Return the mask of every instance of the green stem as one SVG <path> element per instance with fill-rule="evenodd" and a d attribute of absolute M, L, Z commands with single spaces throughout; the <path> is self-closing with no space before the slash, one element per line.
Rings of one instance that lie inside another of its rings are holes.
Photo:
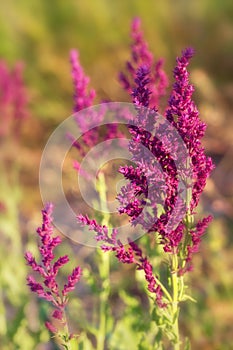
<path fill-rule="evenodd" d="M 110 289 L 109 278 L 110 263 L 109 258 L 109 254 L 104 253 L 100 251 L 99 271 L 102 284 L 102 289 L 99 296 L 100 307 L 99 308 L 99 327 L 97 335 L 97 350 L 104 350 L 106 334 L 107 318 L 108 311 L 109 293 Z"/>
<path fill-rule="evenodd" d="M 173 299 L 172 304 L 173 326 L 173 330 L 175 338 L 174 341 L 174 350 L 179 350 L 180 348 L 179 326 L 179 287 L 178 266 L 178 257 L 176 253 L 175 252 L 172 256 L 172 284 L 172 295 Z"/>
<path fill-rule="evenodd" d="M 5 306 L 3 300 L 3 291 L 1 287 L 0 292 L 0 339 L 1 337 L 1 336 L 5 336 L 7 332 L 7 324 L 6 313 Z M 1 277 L 0 275 L 0 279 L 1 281 Z"/>
<path fill-rule="evenodd" d="M 63 342 L 62 345 L 63 346 L 65 350 L 72 350 L 70 335 L 70 333 L 68 325 L 67 318 L 65 310 L 63 310 L 63 316 L 64 328 L 62 334 L 60 336 Z"/>
<path fill-rule="evenodd" d="M 110 269 L 110 258 L 108 253 L 105 253 L 99 250 L 98 268 L 101 281 L 101 286 L 102 288 L 99 297 L 100 306 L 99 307 L 99 327 L 97 335 L 97 350 L 104 350 L 105 344 L 108 314 L 108 306 L 110 290 L 110 283 L 109 279 Z M 107 191 L 104 173 L 100 171 L 98 178 L 97 189 L 99 193 L 100 203 L 100 208 L 102 215 L 102 220 L 101 224 L 104 225 L 109 226 L 110 217 L 107 206 L 107 200 L 106 191 Z"/>

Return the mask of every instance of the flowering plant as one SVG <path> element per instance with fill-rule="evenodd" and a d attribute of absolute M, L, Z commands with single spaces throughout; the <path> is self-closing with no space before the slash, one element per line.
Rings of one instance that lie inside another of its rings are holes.
<path fill-rule="evenodd" d="M 194 53 L 192 48 L 185 49 L 177 59 L 174 75 L 175 80 L 165 112 L 161 106 L 169 82 L 163 68 L 163 60 L 155 60 L 141 32 L 139 19 L 134 19 L 132 26 L 132 49 L 131 60 L 126 63 L 126 73 L 120 73 L 119 78 L 122 86 L 131 95 L 134 114 L 124 110 L 122 114 L 126 121 L 130 135 L 129 150 L 133 164 L 121 166 L 119 170 L 127 182 L 121 189 L 117 196 L 119 203 L 118 213 L 126 215 L 131 225 L 137 231 L 142 230 L 143 235 L 138 242 L 128 233 L 123 241 L 118 228 L 114 227 L 106 207 L 106 185 L 104 172 L 100 172 L 96 186 L 99 196 L 99 207 L 101 214 L 92 219 L 88 215 L 78 214 L 77 219 L 80 226 L 94 232 L 95 239 L 103 250 L 99 252 L 98 269 L 103 288 L 99 293 L 99 325 L 92 333 L 96 338 L 97 350 L 105 350 L 107 343 L 106 336 L 108 321 L 112 320 L 107 306 L 110 292 L 109 272 L 110 268 L 109 253 L 113 251 L 119 262 L 134 265 L 137 271 L 142 272 L 150 302 L 151 319 L 149 323 L 154 325 L 152 337 L 144 334 L 138 345 L 138 350 L 161 349 L 172 346 L 175 350 L 179 350 L 183 343 L 179 329 L 180 304 L 187 299 L 194 300 L 186 292 L 185 273 L 192 270 L 192 254 L 198 251 L 201 238 L 211 220 L 211 216 L 196 220 L 196 209 L 207 180 L 213 167 L 211 159 L 207 157 L 201 144 L 201 138 L 205 135 L 206 124 L 200 120 L 198 110 L 192 98 L 194 88 L 190 83 L 187 67 Z M 73 290 L 80 277 L 81 271 L 80 267 L 75 268 L 61 291 L 56 280 L 59 269 L 69 261 L 67 256 L 60 257 L 53 263 L 53 249 L 61 242 L 58 237 L 52 237 L 51 214 L 52 207 L 48 206 L 43 212 L 43 226 L 37 231 L 41 239 L 40 252 L 42 256 L 42 264 L 37 263 L 31 253 L 26 253 L 26 260 L 33 270 L 41 275 L 43 282 L 38 284 L 33 277 L 28 276 L 28 284 L 33 292 L 52 303 L 56 308 L 52 317 L 60 322 L 60 329 L 50 322 L 45 325 L 62 339 L 64 347 L 69 348 L 70 336 L 65 315 L 68 293 Z M 100 141 L 122 137 L 122 132 L 114 123 L 105 125 L 105 129 L 100 131 L 97 127 L 92 127 L 92 120 L 102 123 L 108 105 L 104 103 L 96 110 L 91 109 L 95 95 L 95 90 L 88 91 L 89 78 L 85 75 L 78 58 L 78 54 L 74 49 L 71 53 L 72 74 L 75 90 L 74 99 L 75 103 L 74 110 L 76 123 L 83 133 L 82 140 L 76 140 L 72 135 L 68 135 L 81 156 L 85 156 L 90 148 Z M 157 261 L 164 260 L 166 267 L 166 274 L 161 274 Z M 81 162 L 75 162 L 75 168 L 81 172 Z M 189 349 L 189 340 L 185 341 L 185 349 Z M 88 179 L 88 173 L 81 173 Z"/>
<path fill-rule="evenodd" d="M 160 309 L 157 321 L 164 333 L 170 340 L 176 350 L 180 349 L 181 342 L 178 323 L 180 303 L 190 297 L 185 292 L 184 273 L 192 268 L 192 254 L 198 251 L 201 238 L 211 220 L 211 215 L 194 223 L 195 211 L 209 175 L 213 167 L 211 159 L 206 156 L 200 141 L 204 135 L 206 126 L 199 118 L 198 110 L 192 98 L 194 88 L 189 82 L 188 64 L 194 53 L 193 49 L 189 48 L 183 51 L 181 57 L 177 58 L 177 64 L 174 70 L 175 81 L 162 123 L 157 111 L 159 98 L 163 95 L 167 83 L 166 76 L 161 67 L 161 60 L 153 64 L 153 59 L 139 29 L 139 22 L 137 18 L 133 23 L 132 29 L 134 42 L 132 46 L 132 61 L 127 63 L 128 77 L 121 72 L 120 79 L 124 88 L 131 93 L 136 112 L 136 122 L 129 124 L 129 129 L 132 139 L 129 147 L 135 166 L 122 166 L 119 170 L 129 182 L 121 190 L 118 196 L 120 203 L 119 214 L 124 213 L 128 215 L 132 225 L 141 225 L 149 236 L 155 235 L 158 243 L 162 246 L 165 253 L 168 271 L 168 279 L 163 281 L 154 270 L 152 263 L 147 255 L 139 245 L 128 238 L 128 245 L 124 245 L 118 237 L 118 231 L 99 224 L 87 216 L 78 215 L 78 222 L 94 231 L 96 240 L 102 242 L 101 248 L 104 252 L 113 251 L 119 261 L 128 264 L 135 264 L 136 268 L 143 271 L 150 296 L 154 300 L 156 312 Z M 159 162 L 165 179 L 165 186 L 162 192 L 158 194 L 156 189 L 161 175 L 156 165 L 145 160 L 143 147 L 149 150 Z M 182 140 L 187 150 L 187 156 L 182 156 L 179 160 L 179 136 Z M 152 344 L 153 349 L 163 348 L 162 341 Z M 149 132 L 157 122 L 156 133 Z M 179 177 L 182 178 L 183 189 L 179 188 Z M 162 198 L 164 202 L 163 210 L 159 210 Z M 184 199 L 181 195 L 185 186 L 186 191 Z M 145 205 L 151 209 L 143 213 Z M 170 133 L 175 129 L 178 134 Z M 166 127 L 167 135 L 163 134 Z M 178 169 L 177 163 L 182 166 Z"/>

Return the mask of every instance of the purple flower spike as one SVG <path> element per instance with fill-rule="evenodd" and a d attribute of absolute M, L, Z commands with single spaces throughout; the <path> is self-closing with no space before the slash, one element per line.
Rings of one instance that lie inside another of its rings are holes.
<path fill-rule="evenodd" d="M 36 273 L 40 276 L 41 282 L 37 282 L 33 276 L 29 275 L 27 278 L 27 283 L 33 293 L 34 292 L 40 297 L 52 303 L 56 308 L 52 315 L 53 318 L 61 321 L 65 319 L 64 314 L 65 307 L 68 301 L 67 297 L 70 292 L 74 290 L 76 285 L 80 279 L 81 275 L 81 269 L 79 266 L 74 269 L 71 275 L 68 276 L 68 283 L 64 285 L 61 291 L 57 280 L 57 276 L 60 269 L 61 268 L 70 261 L 67 255 L 59 257 L 58 259 L 54 261 L 55 256 L 54 253 L 54 248 L 61 244 L 61 238 L 57 236 L 54 236 L 52 221 L 53 204 L 48 204 L 42 212 L 43 221 L 42 226 L 37 229 L 37 232 L 40 238 L 39 250 L 41 255 L 41 263 L 37 263 L 31 252 L 25 252 L 25 258 L 27 263 L 32 269 Z M 50 322 L 46 322 L 46 327 L 53 333 L 57 333 L 58 329 Z M 61 323 L 61 327 L 64 327 L 64 324 Z"/>
<path fill-rule="evenodd" d="M 95 97 L 95 90 L 91 89 L 89 93 L 87 90 L 88 84 L 90 79 L 89 78 L 89 77 L 85 75 L 82 67 L 80 64 L 78 51 L 73 49 L 70 53 L 70 60 L 72 68 L 72 74 L 75 93 L 74 91 L 74 112 L 77 112 L 81 110 L 91 106 Z"/>
<path fill-rule="evenodd" d="M 76 285 L 79 281 L 81 276 L 81 269 L 78 265 L 72 272 L 72 274 L 68 276 L 68 283 L 64 285 L 64 287 L 62 291 L 62 295 L 65 296 L 67 296 L 67 294 L 74 290 Z"/>
<path fill-rule="evenodd" d="M 131 60 L 126 63 L 127 74 L 122 72 L 119 75 L 119 79 L 123 88 L 131 95 L 134 91 L 135 85 L 135 81 L 139 67 L 143 67 L 148 70 L 149 83 L 148 85 L 150 92 L 150 98 L 148 102 L 148 107 L 159 109 L 159 100 L 166 94 L 166 89 L 168 85 L 168 81 L 167 76 L 163 69 L 164 60 L 160 59 L 157 61 L 154 60 L 153 54 L 149 51 L 148 44 L 145 40 L 143 34 L 141 30 L 141 22 L 139 18 L 135 18 L 132 23 L 131 35 L 132 39 L 131 52 Z"/>
<path fill-rule="evenodd" d="M 71 50 L 70 55 L 70 59 L 72 70 L 72 74 L 74 89 L 74 105 L 73 109 L 75 113 L 74 118 L 81 136 L 78 141 L 70 132 L 67 136 L 72 143 L 72 146 L 77 149 L 79 157 L 84 158 L 88 151 L 99 142 L 103 141 L 107 141 L 111 139 L 119 139 L 124 137 L 124 133 L 119 129 L 118 124 L 110 123 L 105 125 L 103 129 L 104 120 L 106 116 L 106 107 L 104 102 L 97 108 L 87 108 L 93 106 L 93 102 L 95 97 L 95 91 L 92 89 L 88 91 L 89 78 L 85 73 L 79 61 L 78 51 L 74 50 Z M 80 171 L 80 164 L 77 159 L 73 167 L 79 172 L 80 175 L 87 176 L 90 175 Z M 98 125 L 100 126 L 93 127 L 93 120 Z"/>
<path fill-rule="evenodd" d="M 168 108 L 168 115 L 178 115 L 178 119 L 176 125 L 178 130 L 186 144 L 186 145 L 189 150 L 190 156 L 192 160 L 192 167 L 194 175 L 194 182 L 191 206 L 192 211 L 198 204 L 200 196 L 203 191 L 206 184 L 206 181 L 214 167 L 214 166 L 210 157 L 206 157 L 200 140 L 204 136 L 206 128 L 206 124 L 199 119 L 199 111 L 191 98 L 195 88 L 188 82 L 188 73 L 186 67 L 194 52 L 192 49 L 189 48 L 184 50 L 181 58 L 177 60 L 177 66 L 174 71 L 174 76 L 176 80 L 173 89 L 173 93 L 170 99 L 170 111 Z"/>
<path fill-rule="evenodd" d="M 83 226 L 88 226 L 90 230 L 93 230 L 96 234 L 96 235 L 95 239 L 98 241 L 102 241 L 111 245 L 113 245 L 117 244 L 116 237 L 116 233 L 114 229 L 112 231 L 111 235 L 109 235 L 110 228 L 109 230 L 108 227 L 104 225 L 100 225 L 94 220 L 89 219 L 87 215 L 83 216 L 84 215 L 78 215 L 77 218 L 77 222 Z"/>
<path fill-rule="evenodd" d="M 129 242 L 130 246 L 134 252 L 137 257 L 139 258 L 137 262 L 137 269 L 139 270 L 143 270 L 145 275 L 145 278 L 148 283 L 148 291 L 156 295 L 156 302 L 158 306 L 162 308 L 166 306 L 166 305 L 163 301 L 163 293 L 161 289 L 160 285 L 158 285 L 158 277 L 153 274 L 153 268 L 149 261 L 147 257 L 143 257 L 142 251 L 135 242 Z"/>
<path fill-rule="evenodd" d="M 148 258 L 143 255 L 142 251 L 135 242 L 129 242 L 129 245 L 125 246 L 117 238 L 118 231 L 115 229 L 112 230 L 112 234 L 110 236 L 109 233 L 110 229 L 105 226 L 98 225 L 95 220 L 91 220 L 86 216 L 78 215 L 77 220 L 82 226 L 89 226 L 89 229 L 96 232 L 96 240 L 106 243 L 101 246 L 101 249 L 105 252 L 111 251 L 115 253 L 116 258 L 121 262 L 125 264 L 135 264 L 138 270 L 143 270 L 148 284 L 148 291 L 156 295 L 156 301 L 159 307 L 165 307 L 166 305 L 163 301 L 163 293 L 160 286 L 157 284 L 158 278 L 152 274 L 152 266 L 149 262 Z"/>
<path fill-rule="evenodd" d="M 1 120 L 0 125 L 0 137 L 7 137 L 12 131 L 14 134 L 14 136 L 18 137 L 22 126 L 22 122 L 30 115 L 27 108 L 28 102 L 28 93 L 26 89 L 23 77 L 23 64 L 19 62 L 14 67 L 11 72 L 4 61 L 0 61 L 0 116 Z"/>

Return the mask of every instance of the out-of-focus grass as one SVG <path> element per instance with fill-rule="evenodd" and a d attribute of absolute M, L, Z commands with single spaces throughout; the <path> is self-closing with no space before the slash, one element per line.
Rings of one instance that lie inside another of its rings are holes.
<path fill-rule="evenodd" d="M 38 308 L 32 303 L 27 306 L 29 295 L 23 282 L 26 271 L 21 254 L 24 242 L 33 246 L 34 236 L 27 237 L 37 218 L 39 223 L 41 206 L 38 187 L 39 158 L 47 138 L 56 126 L 72 112 L 72 87 L 69 63 L 69 50 L 74 47 L 79 49 L 82 62 L 91 79 L 91 84 L 97 91 L 99 101 L 103 98 L 109 98 L 115 101 L 121 101 L 126 99 L 117 82 L 118 70 L 123 68 L 125 59 L 129 58 L 129 28 L 132 17 L 141 16 L 145 34 L 156 57 L 166 57 L 166 68 L 170 75 L 175 62 L 175 58 L 185 46 L 193 46 L 197 52 L 191 66 L 193 82 L 197 88 L 195 96 L 199 104 L 202 118 L 208 123 L 208 127 L 205 145 L 209 153 L 213 156 L 217 166 L 209 183 L 203 203 L 203 209 L 214 214 L 215 218 L 204 240 L 201 252 L 195 259 L 195 269 L 189 276 L 194 295 L 199 303 L 184 306 L 182 324 L 183 333 L 191 336 L 194 348 L 229 350 L 233 339 L 233 307 L 232 256 L 233 250 L 231 234 L 233 227 L 232 133 L 233 125 L 231 112 L 233 92 L 233 4 L 231 0 L 179 0 L 175 2 L 170 0 L 160 1 L 111 1 L 103 0 L 88 2 L 74 0 L 64 1 L 30 0 L 9 1 L 0 3 L 0 57 L 13 64 L 17 60 L 24 60 L 27 84 L 30 88 L 32 117 L 24 127 L 24 139 L 17 151 L 12 149 L 12 156 L 20 159 L 21 169 L 19 177 L 20 183 L 21 199 L 15 196 L 14 189 L 1 173 L 1 192 L 3 197 L 8 199 L 13 217 L 1 214 L 1 237 L 2 243 L 1 260 L 3 296 L 12 299 L 12 305 L 4 304 L 8 309 L 5 316 L 9 322 L 20 307 L 33 310 L 30 321 L 35 320 L 42 308 Z M 19 339 L 29 332 L 27 350 L 33 349 L 36 341 L 40 343 L 48 339 L 46 331 L 41 333 L 42 327 L 36 323 L 28 330 L 28 320 L 24 319 L 18 331 L 7 335 L 10 345 L 14 336 Z M 120 285 L 124 286 L 128 271 L 122 267 L 121 274 L 116 274 Z M 48 349 L 43 344 L 38 349 Z M 85 262 L 85 254 L 79 258 Z M 0 327 L 4 327 L 5 321 L 1 321 Z M 1 314 L 6 313 L 1 308 Z M 12 257 L 17 261 L 16 266 Z"/>

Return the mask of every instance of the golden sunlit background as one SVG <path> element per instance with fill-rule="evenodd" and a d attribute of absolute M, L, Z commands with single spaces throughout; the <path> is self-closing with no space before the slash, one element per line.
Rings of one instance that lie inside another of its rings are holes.
<path fill-rule="evenodd" d="M 171 0 L 119 1 L 95 0 L 91 1 L 71 0 L 32 0 L 8 0 L 0 3 L 0 58 L 11 71 L 17 62 L 22 62 L 24 67 L 23 73 L 28 101 L 28 114 L 23 123 L 19 134 L 14 126 L 10 125 L 6 135 L 1 132 L 0 216 L 0 233 L 1 237 L 0 256 L 0 349 L 48 350 L 59 349 L 49 341 L 49 335 L 43 324 L 46 313 L 46 306 L 31 295 L 26 285 L 25 277 L 28 272 L 23 256 L 26 249 L 36 250 L 35 228 L 40 225 L 42 204 L 39 191 L 38 179 L 40 158 L 49 135 L 65 119 L 73 113 L 73 92 L 69 54 L 72 47 L 79 50 L 81 62 L 91 80 L 90 85 L 97 91 L 96 104 L 105 99 L 116 101 L 129 101 L 118 81 L 118 72 L 123 69 L 125 62 L 130 56 L 130 27 L 133 17 L 140 16 L 145 37 L 156 57 L 164 57 L 166 71 L 170 79 L 170 88 L 173 81 L 172 74 L 176 58 L 185 47 L 193 46 L 196 53 L 190 65 L 191 80 L 195 87 L 195 100 L 199 108 L 201 118 L 209 125 L 203 142 L 208 154 L 213 157 L 216 167 L 207 185 L 201 206 L 203 212 L 212 214 L 215 218 L 204 238 L 200 254 L 195 255 L 195 269 L 189 276 L 193 296 L 198 300 L 197 304 L 184 307 L 181 326 L 183 334 L 190 336 L 194 350 L 202 346 L 203 350 L 227 350 L 232 348 L 233 338 L 233 191 L 233 118 L 232 114 L 233 96 L 233 0 Z M 131 288 L 124 279 L 128 272 L 123 266 L 121 278 L 115 265 L 115 273 L 122 288 Z M 76 263 L 86 263 L 85 258 L 93 253 L 80 250 L 80 256 L 76 256 Z M 0 131 L 7 122 L 1 104 Z M 66 250 L 72 254 L 77 249 L 65 240 Z"/>

